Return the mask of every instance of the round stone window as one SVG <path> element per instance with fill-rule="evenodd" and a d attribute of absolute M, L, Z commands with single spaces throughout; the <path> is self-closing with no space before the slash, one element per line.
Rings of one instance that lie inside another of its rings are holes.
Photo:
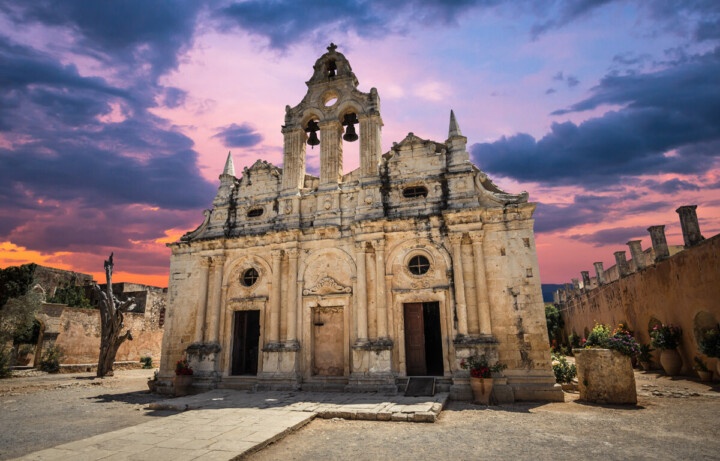
<path fill-rule="evenodd" d="M 420 255 L 416 255 L 411 258 L 408 264 L 408 268 L 410 272 L 414 275 L 422 275 L 428 272 L 430 267 L 430 263 L 428 259 L 424 256 Z"/>
<path fill-rule="evenodd" d="M 242 274 L 241 281 L 244 286 L 249 287 L 254 285 L 259 278 L 259 274 L 255 268 L 249 268 Z"/>

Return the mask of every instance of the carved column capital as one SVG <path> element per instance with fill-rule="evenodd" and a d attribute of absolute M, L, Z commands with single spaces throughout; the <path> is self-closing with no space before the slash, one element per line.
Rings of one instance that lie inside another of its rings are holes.
<path fill-rule="evenodd" d="M 354 242 L 354 245 L 357 252 L 359 252 L 366 253 L 367 249 L 367 242 L 365 241 L 360 241 L 358 242 Z"/>
<path fill-rule="evenodd" d="M 283 254 L 283 250 L 277 249 L 275 250 L 271 250 L 271 255 L 273 259 L 279 259 L 281 258 Z"/>
<path fill-rule="evenodd" d="M 471 239 L 473 245 L 481 244 L 483 243 L 484 231 L 472 231 L 468 233 Z"/>
<path fill-rule="evenodd" d="M 299 249 L 295 248 L 292 248 L 284 250 L 290 259 L 296 259 L 299 257 L 300 251 Z"/>
<path fill-rule="evenodd" d="M 455 232 L 457 233 L 452 233 L 448 235 L 448 238 L 453 246 L 458 245 L 462 242 L 463 234 L 462 232 Z"/>
<path fill-rule="evenodd" d="M 385 242 L 384 238 L 380 238 L 374 242 L 375 247 L 377 251 L 384 251 L 385 247 Z"/>
<path fill-rule="evenodd" d="M 341 131 L 343 130 L 341 121 L 336 120 L 328 120 L 330 121 L 319 122 L 318 125 L 319 127 L 322 131 L 336 129 Z"/>

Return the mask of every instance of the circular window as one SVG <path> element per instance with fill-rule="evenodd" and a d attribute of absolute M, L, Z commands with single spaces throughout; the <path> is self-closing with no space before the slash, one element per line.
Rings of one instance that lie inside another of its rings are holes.
<path fill-rule="evenodd" d="M 411 258 L 408 265 L 408 268 L 411 273 L 415 275 L 422 275 L 428 272 L 430 264 L 426 256 L 418 255 Z"/>
<path fill-rule="evenodd" d="M 255 268 L 250 268 L 245 271 L 242 276 L 241 279 L 243 285 L 249 287 L 254 285 L 259 278 L 259 274 Z"/>
<path fill-rule="evenodd" d="M 251 218 L 262 216 L 264 212 L 264 208 L 255 208 L 248 211 L 247 216 Z"/>

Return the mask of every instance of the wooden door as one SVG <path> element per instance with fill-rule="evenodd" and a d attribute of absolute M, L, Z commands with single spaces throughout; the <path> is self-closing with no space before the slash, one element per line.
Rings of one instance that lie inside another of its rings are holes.
<path fill-rule="evenodd" d="M 313 315 L 314 319 L 313 332 L 314 351 L 313 370 L 313 374 L 319 376 L 343 376 L 345 369 L 344 363 L 345 359 L 344 336 L 344 313 L 342 307 L 321 307 L 315 309 Z"/>
<path fill-rule="evenodd" d="M 256 375 L 258 362 L 260 326 L 259 325 L 259 311 L 254 310 L 252 311 L 238 311 L 234 313 L 234 328 L 232 362 L 232 375 Z"/>
<path fill-rule="evenodd" d="M 406 303 L 404 307 L 405 345 L 406 367 L 407 376 L 425 376 L 427 373 L 425 350 L 425 342 L 423 312 L 423 307 L 421 303 Z"/>

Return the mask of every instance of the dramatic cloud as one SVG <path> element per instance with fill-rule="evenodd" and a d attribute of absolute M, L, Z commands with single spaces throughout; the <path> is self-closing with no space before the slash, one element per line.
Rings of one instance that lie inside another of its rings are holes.
<path fill-rule="evenodd" d="M 234 124 L 221 128 L 214 137 L 220 138 L 222 140 L 225 147 L 251 147 L 260 143 L 263 139 L 262 135 L 257 132 L 251 125 L 244 123 L 240 125 Z"/>
<path fill-rule="evenodd" d="M 233 3 L 219 10 L 217 16 L 226 20 L 229 25 L 239 27 L 253 34 L 268 38 L 270 46 L 277 49 L 285 49 L 291 44 L 303 40 L 312 39 L 325 41 L 335 32 L 352 33 L 362 36 L 382 37 L 391 33 L 401 33 L 407 29 L 407 18 L 412 18 L 413 22 L 425 25 L 445 25 L 455 23 L 459 15 L 471 7 L 478 5 L 489 7 L 499 4 L 501 0 L 457 0 L 450 2 L 439 0 L 402 0 L 387 2 L 377 0 L 363 1 L 354 1 L 350 0 L 329 2 L 321 0 L 314 0 L 301 2 L 285 0 L 270 2 L 259 0 L 250 0 Z"/>
<path fill-rule="evenodd" d="M 193 0 L 125 0 L 118 2 L 89 2 L 81 0 L 39 0 L 30 2 L 18 2 L 0 5 L 0 9 L 10 14 L 16 22 L 38 23 L 69 28 L 78 35 L 77 51 L 86 54 L 91 50 L 95 52 L 93 57 L 115 64 L 124 63 L 124 71 L 141 71 L 145 66 L 149 66 L 149 75 L 155 78 L 169 69 L 176 67 L 179 51 L 190 44 L 193 36 L 196 17 L 205 2 Z"/>
<path fill-rule="evenodd" d="M 663 181 L 648 180 L 641 183 L 642 186 L 647 187 L 664 194 L 671 194 L 685 190 L 698 191 L 702 188 L 696 184 L 675 178 L 674 179 Z"/>
<path fill-rule="evenodd" d="M 559 115 L 596 109 L 608 105 L 625 107 L 590 119 L 578 125 L 572 122 L 553 123 L 550 132 L 537 141 L 530 135 L 521 133 L 489 143 L 476 144 L 471 148 L 474 159 L 480 167 L 490 172 L 522 181 L 591 187 L 621 183 L 625 177 L 660 173 L 695 174 L 705 172 L 716 165 L 720 154 L 720 82 L 720 48 L 651 73 L 620 76 L 608 74 L 592 91 L 592 95 L 567 109 L 554 112 Z"/>
<path fill-rule="evenodd" d="M 573 235 L 575 239 L 586 242 L 598 247 L 609 245 L 624 246 L 628 240 L 647 238 L 648 236 L 647 226 L 636 226 L 632 227 L 623 227 L 600 230 L 589 234 Z"/>

